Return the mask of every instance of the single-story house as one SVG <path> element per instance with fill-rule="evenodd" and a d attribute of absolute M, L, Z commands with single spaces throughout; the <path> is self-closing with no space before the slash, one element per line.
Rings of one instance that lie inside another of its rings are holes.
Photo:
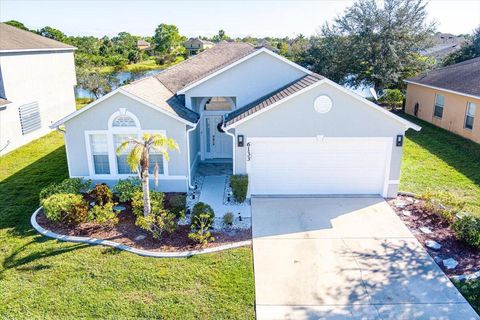
<path fill-rule="evenodd" d="M 52 131 L 50 125 L 69 114 L 75 111 L 75 101 L 74 88 L 76 80 L 73 51 L 74 47 L 0 22 L 0 156 L 5 154 Z"/>
<path fill-rule="evenodd" d="M 126 163 L 126 154 L 117 155 L 115 150 L 126 136 L 138 136 L 144 132 L 164 134 L 178 142 L 180 151 L 172 151 L 168 162 L 158 154 L 151 157 L 159 163 L 160 171 L 158 189 L 164 191 L 185 191 L 192 186 L 192 179 L 200 162 L 228 162 L 232 164 L 234 174 L 247 174 L 249 178 L 249 194 L 371 194 L 394 197 L 398 189 L 404 132 L 410 128 L 421 130 L 418 126 L 389 112 L 343 87 L 265 48 L 258 48 L 246 43 L 221 43 L 154 76 L 145 78 L 121 87 L 55 123 L 53 127 L 64 125 L 69 173 L 71 177 L 84 177 L 109 183 L 133 175 Z"/>
<path fill-rule="evenodd" d="M 407 89 L 405 109 L 407 113 L 471 140 L 480 143 L 480 58 L 476 58 L 459 63 L 430 71 L 416 77 L 405 80 L 407 84 Z"/>

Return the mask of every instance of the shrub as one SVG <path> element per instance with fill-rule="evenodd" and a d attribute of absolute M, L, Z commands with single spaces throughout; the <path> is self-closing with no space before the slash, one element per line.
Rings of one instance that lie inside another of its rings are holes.
<path fill-rule="evenodd" d="M 191 240 L 198 243 L 203 246 L 210 242 L 214 241 L 215 239 L 211 234 L 209 230 L 211 226 L 213 220 L 211 214 L 207 212 L 203 212 L 193 217 L 191 226 L 192 232 L 189 233 L 188 236 Z"/>
<path fill-rule="evenodd" d="M 77 225 L 84 222 L 88 221 L 88 208 L 89 210 L 88 204 L 85 200 L 80 203 L 76 203 L 72 204 L 71 211 L 66 215 L 65 220 L 66 223 L 72 225 Z"/>
<path fill-rule="evenodd" d="M 404 97 L 404 94 L 398 89 L 385 89 L 382 96 L 380 97 L 378 101 L 383 104 L 393 107 L 398 107 L 402 105 Z"/>
<path fill-rule="evenodd" d="M 234 217 L 233 213 L 230 212 L 226 213 L 223 217 L 223 224 L 226 225 L 230 226 L 233 225 Z"/>
<path fill-rule="evenodd" d="M 118 216 L 119 211 L 113 210 L 114 203 L 112 202 L 108 202 L 103 205 L 96 205 L 91 208 L 89 212 L 89 219 L 94 221 L 99 224 L 109 225 L 113 225 L 117 223 L 118 223 L 118 219 L 117 214 Z"/>
<path fill-rule="evenodd" d="M 61 194 L 53 194 L 42 201 L 42 205 L 44 210 L 45 215 L 49 220 L 54 221 L 64 221 L 68 215 L 73 215 L 76 211 L 72 208 L 76 205 L 87 205 L 80 194 L 65 194 L 59 193 Z M 71 220 L 76 220 L 72 218 Z"/>
<path fill-rule="evenodd" d="M 143 199 L 143 191 L 135 191 L 133 195 L 131 204 L 132 208 L 132 212 L 137 216 L 143 216 L 144 212 Z M 151 212 L 155 212 L 163 210 L 164 206 L 163 204 L 164 198 L 164 194 L 161 192 L 151 190 L 150 193 L 151 208 Z"/>
<path fill-rule="evenodd" d="M 480 218 L 472 216 L 465 216 L 453 223 L 452 227 L 456 235 L 457 239 L 464 241 L 471 246 L 475 247 L 480 248 Z"/>
<path fill-rule="evenodd" d="M 131 201 L 135 192 L 138 191 L 142 192 L 141 191 L 141 183 L 139 179 L 137 178 L 130 178 L 126 179 L 123 179 L 118 181 L 118 182 L 113 189 L 115 194 L 117 195 L 119 200 L 123 202 Z"/>
<path fill-rule="evenodd" d="M 102 183 L 103 184 L 96 184 L 94 188 L 93 189 L 89 191 L 89 193 L 94 199 L 95 204 L 101 206 L 102 206 L 108 203 L 112 203 L 113 201 L 113 196 L 112 192 L 108 186 L 106 184 Z"/>
<path fill-rule="evenodd" d="M 248 176 L 246 175 L 232 175 L 230 178 L 230 187 L 231 187 L 234 199 L 238 202 L 241 203 L 245 201 L 247 195 L 248 185 Z"/>
<path fill-rule="evenodd" d="M 194 207 L 192 211 L 191 225 L 192 229 L 198 229 L 199 227 L 200 226 L 196 225 L 197 219 L 200 215 L 207 215 L 208 220 L 208 224 L 211 226 L 213 223 L 215 215 L 213 210 L 209 205 L 202 202 L 198 202 Z"/>
<path fill-rule="evenodd" d="M 81 178 L 68 178 L 59 183 L 54 183 L 44 188 L 40 192 L 39 197 L 41 203 L 45 199 L 54 194 L 75 194 L 85 190 L 90 186 L 92 180 L 86 180 L 86 181 Z"/>
<path fill-rule="evenodd" d="M 136 221 L 136 225 L 143 229 L 148 231 L 152 233 L 152 236 L 156 239 L 160 238 L 164 232 L 171 233 L 176 229 L 177 225 L 176 218 L 175 214 L 167 210 L 161 209 L 160 210 L 154 209 L 146 218 L 143 214 L 137 216 Z"/>
<path fill-rule="evenodd" d="M 425 201 L 424 209 L 441 217 L 445 222 L 452 223 L 455 219 L 456 214 L 462 211 L 466 203 L 451 193 L 447 192 L 434 192 L 428 191 L 423 194 L 419 197 Z"/>
<path fill-rule="evenodd" d="M 179 195 L 174 195 L 169 198 L 168 203 L 168 207 L 169 211 L 175 214 L 176 218 L 179 219 L 184 217 L 185 215 L 186 201 L 186 195 L 182 194 L 177 194 Z"/>

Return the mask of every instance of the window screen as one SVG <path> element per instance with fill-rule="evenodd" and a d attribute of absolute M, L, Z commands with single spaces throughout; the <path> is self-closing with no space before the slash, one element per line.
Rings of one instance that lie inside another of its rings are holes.
<path fill-rule="evenodd" d="M 91 134 L 90 137 L 90 143 L 93 162 L 95 174 L 110 174 L 109 160 L 108 153 L 107 138 L 105 134 Z"/>

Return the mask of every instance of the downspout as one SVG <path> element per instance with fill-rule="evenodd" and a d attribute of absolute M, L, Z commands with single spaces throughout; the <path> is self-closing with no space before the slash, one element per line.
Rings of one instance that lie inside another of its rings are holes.
<path fill-rule="evenodd" d="M 222 130 L 228 135 L 232 137 L 232 146 L 233 150 L 232 155 L 232 173 L 234 176 L 236 172 L 235 159 L 236 152 L 236 147 L 235 134 L 228 131 L 225 126 L 225 115 L 223 118 Z"/>
<path fill-rule="evenodd" d="M 188 185 L 190 189 L 194 189 L 194 187 L 192 184 L 191 170 L 191 166 L 190 159 L 191 159 L 190 152 L 190 132 L 194 131 L 197 127 L 199 122 L 199 120 L 194 126 L 186 131 L 187 139 L 186 137 L 187 145 L 187 159 L 188 165 L 187 163 L 188 181 Z"/>

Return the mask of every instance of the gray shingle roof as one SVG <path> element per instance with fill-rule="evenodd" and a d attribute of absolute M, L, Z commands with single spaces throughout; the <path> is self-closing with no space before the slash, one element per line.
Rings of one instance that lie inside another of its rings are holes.
<path fill-rule="evenodd" d="M 60 49 L 64 50 L 69 49 L 75 50 L 75 47 L 71 46 L 55 40 L 44 37 L 28 31 L 22 30 L 4 23 L 0 23 L 0 51 L 6 50 L 11 51 L 20 50 L 18 51 L 27 50 L 31 50 L 38 49 L 42 50 L 51 49 Z"/>
<path fill-rule="evenodd" d="M 419 76 L 405 80 L 411 82 L 459 92 L 480 97 L 480 58 L 473 59 L 445 67 L 433 70 Z"/>
<path fill-rule="evenodd" d="M 256 50 L 251 44 L 236 42 L 228 42 L 222 41 L 211 48 L 200 53 L 190 58 L 159 73 L 156 77 L 163 84 L 172 92 L 176 92 L 184 88 L 190 84 L 246 56 Z"/>
<path fill-rule="evenodd" d="M 232 112 L 226 116 L 225 121 L 227 126 L 232 124 L 250 115 L 284 99 L 289 96 L 312 85 L 321 80 L 325 78 L 319 74 L 312 73 L 301 78 L 289 84 L 254 101 Z"/>
<path fill-rule="evenodd" d="M 185 107 L 184 96 L 177 96 L 169 90 L 159 81 L 154 77 L 147 77 L 121 87 L 121 89 L 126 91 L 158 107 L 173 115 L 175 115 L 192 123 L 197 122 L 199 115 L 195 112 Z"/>

